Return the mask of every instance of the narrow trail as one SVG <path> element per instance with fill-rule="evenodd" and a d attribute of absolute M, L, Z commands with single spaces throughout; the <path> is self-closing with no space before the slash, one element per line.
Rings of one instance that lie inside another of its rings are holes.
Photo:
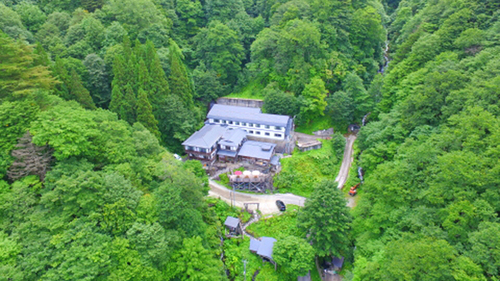
<path fill-rule="evenodd" d="M 335 180 L 335 181 L 339 183 L 338 186 L 339 189 L 342 189 L 344 185 L 348 178 L 349 170 L 353 161 L 353 144 L 357 137 L 355 134 L 350 134 L 346 139 L 346 143 L 342 164 L 338 174 Z"/>
<path fill-rule="evenodd" d="M 246 231 L 246 228 L 252 224 L 259 221 L 260 217 L 261 216 L 257 213 L 259 212 L 254 212 L 252 218 L 246 223 L 242 226 L 242 230 L 244 235 L 250 238 L 255 239 L 255 237 L 250 234 Z"/>

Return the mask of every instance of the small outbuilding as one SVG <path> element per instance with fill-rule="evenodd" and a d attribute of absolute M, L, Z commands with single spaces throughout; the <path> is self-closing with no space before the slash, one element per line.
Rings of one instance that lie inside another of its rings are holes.
<path fill-rule="evenodd" d="M 332 264 L 333 270 L 338 271 L 340 271 L 342 269 L 344 261 L 344 257 L 333 257 L 332 262 Z"/>
<path fill-rule="evenodd" d="M 250 241 L 250 248 L 249 246 L 250 251 L 262 257 L 263 261 L 267 261 L 272 263 L 275 267 L 276 269 L 276 264 L 272 258 L 274 244 L 277 240 L 273 238 L 269 237 L 261 237 L 260 240 L 252 239 Z"/>
<path fill-rule="evenodd" d="M 241 221 L 237 218 L 230 216 L 228 216 L 225 221 L 224 224 L 229 231 L 229 235 L 241 235 L 242 233 Z"/>
<path fill-rule="evenodd" d="M 321 142 L 317 140 L 309 140 L 311 141 L 301 142 L 303 141 L 298 141 L 297 144 L 298 149 L 303 152 L 306 151 L 318 149 L 322 148 L 322 142 Z"/>

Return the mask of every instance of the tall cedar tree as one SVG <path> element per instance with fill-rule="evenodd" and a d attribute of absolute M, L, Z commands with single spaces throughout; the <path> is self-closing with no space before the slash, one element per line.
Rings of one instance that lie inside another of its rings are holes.
<path fill-rule="evenodd" d="M 160 138 L 160 133 L 158 127 L 158 122 L 155 118 L 153 114 L 152 107 L 148 99 L 146 92 L 141 88 L 139 88 L 137 103 L 137 121 L 144 125 L 148 130 L 158 138 Z"/>
<path fill-rule="evenodd" d="M 79 102 L 84 108 L 91 109 L 96 109 L 96 107 L 91 97 L 89 92 L 83 85 L 80 76 L 76 73 L 77 72 L 73 69 L 71 73 L 70 88 L 69 86 L 71 98 Z"/>
<path fill-rule="evenodd" d="M 133 90 L 133 89 L 129 82 L 125 87 L 123 102 L 120 103 L 119 116 L 121 119 L 126 121 L 130 124 L 131 124 L 135 123 L 136 119 L 136 97 Z"/>
<path fill-rule="evenodd" d="M 121 103 L 123 102 L 124 98 L 123 91 L 117 86 L 113 86 L 112 92 L 111 95 L 111 101 L 109 106 L 109 110 L 115 113 L 117 113 L 120 118 L 121 118 L 120 114 Z"/>
<path fill-rule="evenodd" d="M 171 66 L 171 71 L 169 79 L 169 82 L 172 94 L 179 96 L 184 102 L 187 108 L 193 108 L 193 95 L 191 86 L 187 71 L 182 61 L 183 57 L 180 49 L 176 43 L 172 40 L 170 40 L 170 49 L 169 55 Z"/>
<path fill-rule="evenodd" d="M 149 92 L 151 79 L 148 70 L 144 61 L 142 58 L 139 58 L 139 62 L 136 66 L 137 70 L 136 71 L 137 76 L 136 85 L 137 90 L 138 88 L 137 96 L 139 96 L 139 89 L 143 89 L 146 93 Z"/>
<path fill-rule="evenodd" d="M 159 110 L 159 105 L 166 101 L 166 97 L 170 94 L 170 90 L 168 80 L 162 67 L 154 46 L 152 42 L 148 41 L 146 44 L 146 49 L 145 62 L 148 69 L 151 81 L 150 84 L 150 89 L 148 95 L 148 97 L 153 106 L 153 109 L 155 113 Z"/>
<path fill-rule="evenodd" d="M 84 107 L 88 109 L 96 109 L 95 105 L 92 99 L 88 90 L 84 87 L 80 77 L 73 68 L 70 75 L 62 60 L 56 57 L 56 62 L 53 69 L 61 83 L 56 86 L 56 93 L 60 96 L 67 100 L 74 100 L 81 104 Z"/>
<path fill-rule="evenodd" d="M 58 57 L 56 57 L 55 62 L 55 63 L 52 68 L 53 73 L 60 83 L 56 84 L 55 89 L 55 93 L 59 96 L 67 100 L 69 99 L 69 91 L 68 86 L 70 78 L 69 74 L 67 70 L 64 65 L 63 61 Z"/>
<path fill-rule="evenodd" d="M 119 118 L 124 119 L 121 113 L 122 105 L 124 102 L 124 98 L 125 88 L 127 84 L 126 81 L 126 64 L 125 59 L 122 55 L 118 55 L 114 57 L 113 70 L 114 77 L 112 83 L 112 94 L 109 109 L 113 112 L 117 113 Z"/>

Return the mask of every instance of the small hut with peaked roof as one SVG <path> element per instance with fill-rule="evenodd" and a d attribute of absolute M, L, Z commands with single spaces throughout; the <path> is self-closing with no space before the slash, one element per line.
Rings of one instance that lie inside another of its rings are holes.
<path fill-rule="evenodd" d="M 230 216 L 228 216 L 225 221 L 224 224 L 229 231 L 229 235 L 234 236 L 240 235 L 243 233 L 241 223 L 241 221 L 237 218 Z"/>

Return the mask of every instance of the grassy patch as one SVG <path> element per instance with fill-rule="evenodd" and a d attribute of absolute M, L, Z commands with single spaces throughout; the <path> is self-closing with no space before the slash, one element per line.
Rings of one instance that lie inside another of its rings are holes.
<path fill-rule="evenodd" d="M 308 124 L 302 124 L 296 127 L 295 131 L 302 133 L 311 134 L 315 131 L 326 129 L 333 127 L 332 120 L 327 116 L 322 116 L 322 117 L 315 119 L 312 123 Z"/>
<path fill-rule="evenodd" d="M 324 179 L 334 179 L 338 173 L 343 155 L 339 150 L 334 148 L 332 142 L 328 140 L 321 140 L 323 144 L 322 148 L 318 150 L 314 150 L 303 152 L 295 151 L 292 157 L 281 159 L 282 171 L 274 179 L 274 183 L 280 193 L 285 193 L 289 192 L 300 196 L 309 197 L 314 189 L 316 183 Z"/>
<path fill-rule="evenodd" d="M 277 215 L 266 219 L 262 218 L 257 222 L 250 225 L 247 229 L 248 232 L 252 234 L 256 237 L 273 237 L 277 239 L 280 237 L 292 236 L 291 235 L 300 237 L 301 234 L 296 226 L 297 222 L 297 216 L 300 207 L 292 204 L 287 204 L 287 210 L 280 215 Z"/>
<path fill-rule="evenodd" d="M 262 100 L 265 98 L 262 94 L 263 85 L 256 81 L 252 81 L 254 82 L 248 84 L 248 85 L 241 89 L 241 91 L 236 93 L 232 93 L 229 95 L 225 97 L 229 98 L 237 98 L 254 99 L 258 99 Z"/>

